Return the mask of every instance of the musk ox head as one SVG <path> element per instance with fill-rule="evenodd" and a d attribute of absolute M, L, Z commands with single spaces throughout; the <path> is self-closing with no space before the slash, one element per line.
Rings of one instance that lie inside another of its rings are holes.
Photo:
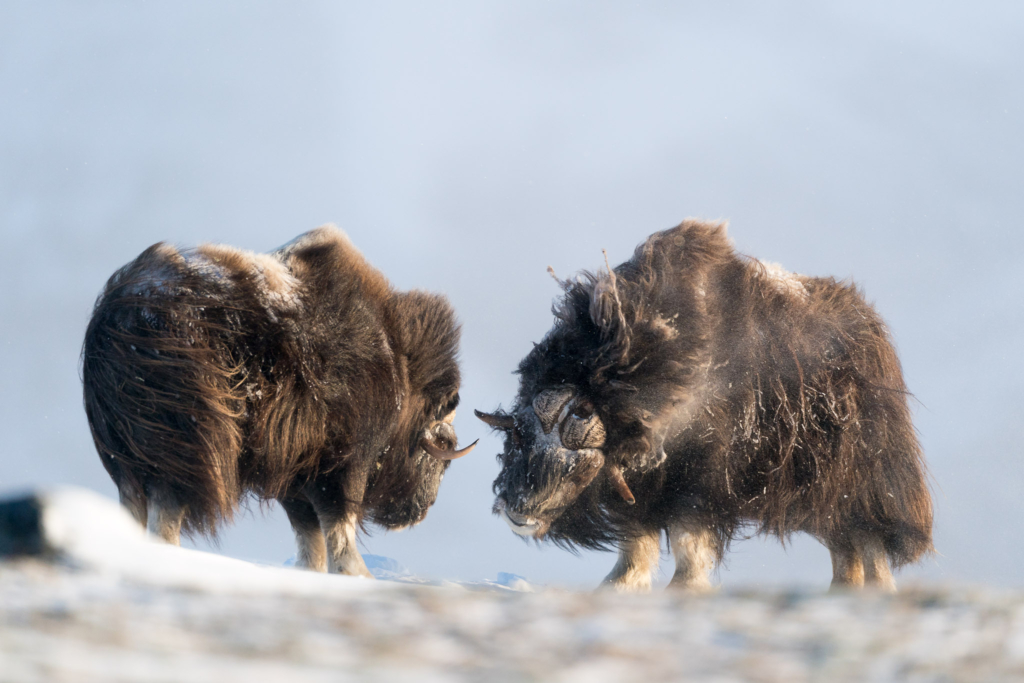
<path fill-rule="evenodd" d="M 606 429 L 592 402 L 572 386 L 541 389 L 527 405 L 520 406 L 510 414 L 475 414 L 490 425 L 507 431 L 503 470 L 494 485 L 498 496 L 493 510 L 503 517 L 513 531 L 521 536 L 542 538 L 551 525 L 594 479 L 605 465 Z"/>
<path fill-rule="evenodd" d="M 457 439 L 453 425 L 459 398 L 456 385 L 447 400 L 427 403 L 432 407 L 423 415 L 420 429 L 414 430 L 407 440 L 404 449 L 397 449 L 392 455 L 390 447 L 380 460 L 375 472 L 371 473 L 369 496 L 369 508 L 374 522 L 391 530 L 396 530 L 417 524 L 425 518 L 429 508 L 436 500 L 441 482 L 451 461 L 466 454 L 475 447 L 476 442 L 462 449 L 456 449 Z M 372 495 L 379 491 L 381 495 Z"/>
<path fill-rule="evenodd" d="M 397 295 L 394 302 L 394 317 L 397 322 L 396 349 L 397 370 L 402 388 L 399 392 L 400 418 L 394 437 L 370 474 L 367 502 L 373 521 L 390 529 L 399 529 L 421 522 L 436 499 L 441 481 L 451 461 L 467 454 L 475 447 L 476 442 L 462 449 L 457 448 L 458 439 L 453 425 L 459 400 L 460 374 L 457 359 L 460 329 L 451 306 L 444 297 L 415 291 Z"/>
<path fill-rule="evenodd" d="M 666 460 L 665 443 L 684 429 L 699 402 L 707 356 L 709 332 L 706 320 L 707 263 L 731 249 L 722 225 L 687 222 L 678 228 L 653 235 L 625 263 L 596 274 L 585 272 L 573 280 L 560 282 L 565 294 L 554 306 L 555 324 L 519 365 L 520 389 L 511 411 L 476 414 L 489 425 L 506 433 L 505 448 L 499 457 L 503 468 L 494 483 L 496 513 L 504 517 L 517 534 L 600 548 L 607 542 L 609 529 L 627 517 L 631 504 L 637 512 L 650 502 L 636 498 L 626 480 L 653 483 Z M 703 245 L 699 250 L 683 250 L 686 243 Z"/>

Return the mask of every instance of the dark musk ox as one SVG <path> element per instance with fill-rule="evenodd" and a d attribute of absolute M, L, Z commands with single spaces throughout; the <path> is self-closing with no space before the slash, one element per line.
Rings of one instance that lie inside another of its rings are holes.
<path fill-rule="evenodd" d="M 671 586 L 702 590 L 731 540 L 747 527 L 785 539 L 791 532 L 808 532 L 829 548 L 833 564 L 833 586 L 895 587 L 890 568 L 914 561 L 931 549 L 932 509 L 921 450 L 913 429 L 901 367 L 884 323 L 854 285 L 829 278 L 804 277 L 734 253 L 724 225 L 687 220 L 676 228 L 655 234 L 637 248 L 632 258 L 615 269 L 563 282 L 564 296 L 555 306 L 555 325 L 519 365 L 520 389 L 511 410 L 476 415 L 506 435 L 494 508 L 519 535 L 587 548 L 618 547 L 619 560 L 605 581 L 620 590 L 649 590 L 664 530 L 677 563 Z"/>
<path fill-rule="evenodd" d="M 338 229 L 328 226 L 309 232 L 274 253 L 257 254 L 215 244 L 182 251 L 160 242 L 111 276 L 96 304 L 86 334 L 82 356 L 85 407 L 97 451 L 129 511 L 154 533 L 176 545 L 180 532 L 214 534 L 219 523 L 230 519 L 245 495 L 280 501 L 296 533 L 300 567 L 369 576 L 356 545 L 356 532 L 365 520 L 393 529 L 421 522 L 434 500 L 448 463 L 473 447 L 457 450 L 453 424 L 461 375 L 456 359 L 460 330 L 447 299 L 430 293 L 395 291 Z"/>

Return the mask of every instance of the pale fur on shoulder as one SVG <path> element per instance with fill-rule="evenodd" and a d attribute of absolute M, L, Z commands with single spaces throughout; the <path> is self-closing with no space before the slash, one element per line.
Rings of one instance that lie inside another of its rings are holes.
<path fill-rule="evenodd" d="M 803 283 L 803 276 L 790 272 L 778 263 L 759 260 L 755 262 L 761 267 L 755 270 L 771 287 L 781 294 L 795 297 L 800 300 L 807 300 L 808 293 Z"/>
<path fill-rule="evenodd" d="M 255 285 L 262 304 L 267 308 L 268 312 L 294 310 L 299 305 L 297 280 L 282 261 L 273 254 L 262 254 L 222 244 L 203 244 L 195 250 L 196 258 L 205 259 L 228 274 L 250 278 Z"/>

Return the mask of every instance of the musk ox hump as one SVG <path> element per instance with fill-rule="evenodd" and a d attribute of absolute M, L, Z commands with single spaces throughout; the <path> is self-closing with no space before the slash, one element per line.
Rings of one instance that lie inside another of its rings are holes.
<path fill-rule="evenodd" d="M 803 282 L 805 278 L 799 274 L 793 273 L 776 263 L 765 261 L 756 261 L 760 267 L 756 271 L 767 283 L 771 287 L 781 295 L 788 296 L 800 301 L 808 301 L 809 295 Z"/>
<path fill-rule="evenodd" d="M 200 259 L 208 261 L 219 269 L 222 277 L 226 275 L 248 278 L 255 286 L 260 302 L 272 313 L 273 309 L 288 310 L 295 308 L 299 304 L 296 296 L 299 286 L 297 280 L 282 261 L 273 255 L 256 253 L 226 245 L 216 244 L 203 244 L 194 251 Z"/>

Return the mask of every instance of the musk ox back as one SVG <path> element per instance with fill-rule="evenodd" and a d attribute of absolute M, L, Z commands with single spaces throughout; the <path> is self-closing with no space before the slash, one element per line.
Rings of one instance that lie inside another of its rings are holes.
<path fill-rule="evenodd" d="M 799 530 L 814 535 L 831 550 L 834 585 L 894 586 L 889 567 L 914 561 L 931 549 L 932 507 L 899 362 L 883 321 L 852 284 L 797 275 L 734 253 L 723 225 L 690 220 L 671 230 L 652 235 L 625 264 L 597 275 L 588 273 L 563 284 L 565 295 L 555 308 L 555 325 L 519 365 L 520 389 L 511 410 L 477 415 L 506 434 L 501 471 L 495 482 L 496 510 L 519 535 L 593 548 L 617 546 L 621 557 L 606 582 L 621 590 L 648 590 L 664 530 L 677 561 L 672 586 L 702 588 L 727 546 L 745 524 L 782 538 Z"/>
<path fill-rule="evenodd" d="M 180 531 L 213 534 L 221 521 L 229 520 L 246 494 L 280 501 L 299 539 L 298 564 L 315 569 L 369 575 L 355 545 L 355 532 L 365 518 L 392 529 L 420 522 L 433 502 L 449 460 L 469 450 L 457 451 L 453 424 L 460 379 L 456 358 L 460 328 L 445 298 L 427 293 L 395 291 L 336 228 L 328 226 L 306 234 L 272 254 L 257 254 L 214 244 L 183 251 L 159 242 L 111 276 L 96 304 L 81 354 L 85 407 L 96 447 L 127 508 L 155 533 L 176 544 Z"/>

